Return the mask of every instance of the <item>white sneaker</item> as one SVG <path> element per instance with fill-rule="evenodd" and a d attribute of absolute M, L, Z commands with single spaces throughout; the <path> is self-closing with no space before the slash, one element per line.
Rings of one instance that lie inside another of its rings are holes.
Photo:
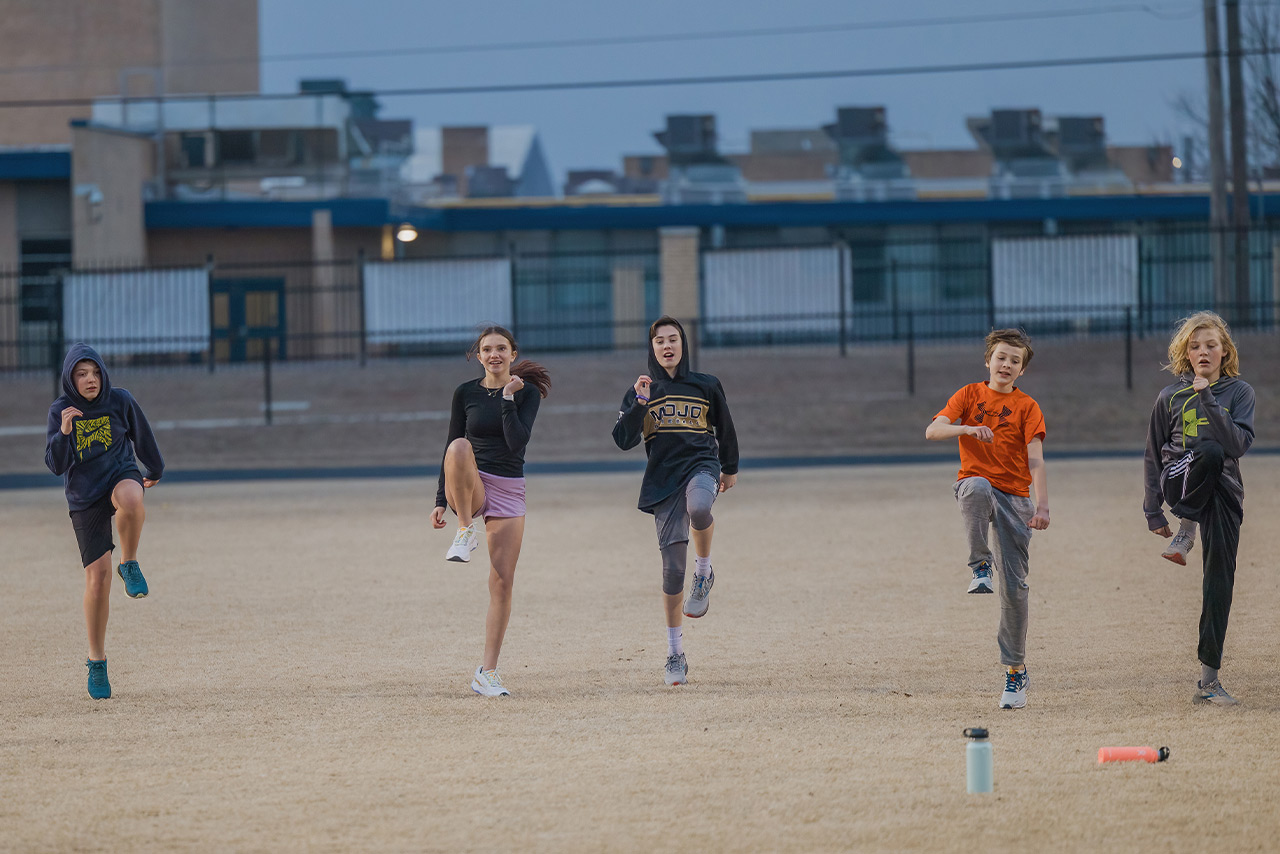
<path fill-rule="evenodd" d="M 471 685 L 472 690 L 476 693 L 487 697 L 510 696 L 510 692 L 504 687 L 496 670 L 484 671 L 482 665 L 476 668 Z"/>
<path fill-rule="evenodd" d="M 462 562 L 469 562 L 471 553 L 478 547 L 478 535 L 473 524 L 466 527 L 459 528 L 453 542 L 446 555 L 447 561 Z"/>
<path fill-rule="evenodd" d="M 1029 677 L 1024 666 L 1021 670 L 1006 669 L 1006 675 L 1005 686 L 1001 696 L 1000 709 L 1015 709 L 1024 708 L 1026 704 L 1026 694 L 1029 683 Z"/>
<path fill-rule="evenodd" d="M 1187 556 L 1194 544 L 1194 538 L 1193 534 L 1179 530 L 1162 553 L 1162 557 L 1176 564 L 1185 566 Z"/>

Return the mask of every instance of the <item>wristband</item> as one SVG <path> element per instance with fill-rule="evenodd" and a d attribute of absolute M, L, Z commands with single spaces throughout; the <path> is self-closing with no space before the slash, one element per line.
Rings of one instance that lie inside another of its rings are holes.
<path fill-rule="evenodd" d="M 636 398 L 637 402 L 643 403 L 647 404 L 650 400 L 650 398 L 637 395 Z"/>
<path fill-rule="evenodd" d="M 514 402 L 514 395 L 503 394 L 502 397 L 503 400 Z"/>

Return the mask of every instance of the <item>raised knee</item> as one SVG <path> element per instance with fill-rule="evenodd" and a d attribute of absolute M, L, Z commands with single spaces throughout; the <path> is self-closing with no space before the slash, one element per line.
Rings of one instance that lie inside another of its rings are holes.
<path fill-rule="evenodd" d="M 473 458 L 474 454 L 472 446 L 469 440 L 465 438 L 459 438 L 452 441 L 448 446 L 446 452 L 446 459 L 455 460 L 463 460 Z"/>
<path fill-rule="evenodd" d="M 1225 461 L 1225 452 L 1221 445 L 1216 442 L 1210 441 L 1206 441 L 1201 443 L 1197 449 L 1202 459 L 1211 464 L 1220 465 Z"/>
<path fill-rule="evenodd" d="M 689 513 L 690 523 L 693 528 L 698 531 L 703 531 L 710 527 L 713 523 L 714 519 L 710 507 L 699 507 L 697 508 L 690 508 Z"/>

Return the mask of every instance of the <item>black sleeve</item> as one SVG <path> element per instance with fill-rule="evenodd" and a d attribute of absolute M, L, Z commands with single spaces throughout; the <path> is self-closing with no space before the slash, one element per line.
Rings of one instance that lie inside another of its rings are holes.
<path fill-rule="evenodd" d="M 722 473 L 728 475 L 738 474 L 739 452 L 736 432 L 721 383 L 717 378 L 713 390 L 715 395 L 714 406 L 716 440 L 718 445 Z"/>
<path fill-rule="evenodd" d="M 615 443 L 621 450 L 628 450 L 638 445 L 643 437 L 644 418 L 647 411 L 646 405 L 640 403 L 637 399 L 635 391 L 631 387 L 624 396 L 616 423 L 612 432 Z"/>
<path fill-rule="evenodd" d="M 145 477 L 150 480 L 158 481 L 163 475 L 165 465 L 153 432 L 142 409 L 132 396 L 125 391 L 127 421 L 129 426 L 130 436 L 138 461 L 142 463 L 146 472 Z"/>
<path fill-rule="evenodd" d="M 530 382 L 516 400 L 509 401 L 503 396 L 500 406 L 503 434 L 508 448 L 514 453 L 520 453 L 528 443 L 534 422 L 538 413 L 541 397 L 535 386 Z"/>
<path fill-rule="evenodd" d="M 460 386 L 455 390 L 452 402 L 450 422 L 445 451 L 446 454 L 448 447 L 454 440 L 465 437 L 466 423 L 465 401 L 463 394 L 464 386 Z M 435 507 L 447 507 L 445 495 L 444 454 L 442 452 Z"/>

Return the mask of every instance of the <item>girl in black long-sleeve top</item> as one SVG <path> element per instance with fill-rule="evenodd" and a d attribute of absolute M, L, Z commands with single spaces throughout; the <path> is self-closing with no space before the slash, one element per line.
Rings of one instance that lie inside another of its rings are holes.
<path fill-rule="evenodd" d="M 513 365 L 518 349 L 511 331 L 492 325 L 482 331 L 467 355 L 477 354 L 485 372 L 481 378 L 463 383 L 454 392 L 448 437 L 431 524 L 437 529 L 445 527 L 445 509 L 450 507 L 458 516 L 459 528 L 445 558 L 450 561 L 467 562 L 479 542 L 473 519 L 484 518 L 491 565 L 489 577 L 490 603 L 487 616 L 484 662 L 473 674 L 472 689 L 483 696 L 509 696 L 495 669 L 510 615 L 514 574 L 523 538 L 525 509 L 524 454 L 541 401 L 551 384 L 544 368 L 528 360 Z"/>

